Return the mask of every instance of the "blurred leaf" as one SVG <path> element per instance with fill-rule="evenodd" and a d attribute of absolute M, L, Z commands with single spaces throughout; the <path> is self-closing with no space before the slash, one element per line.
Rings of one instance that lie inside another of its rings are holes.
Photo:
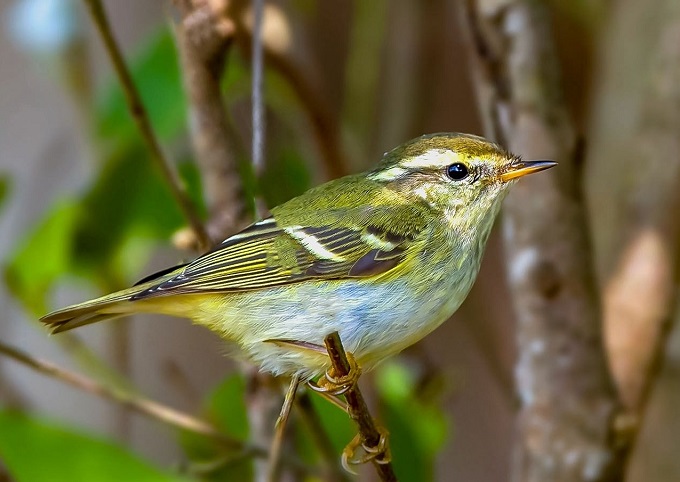
<path fill-rule="evenodd" d="M 283 149 L 279 155 L 267 163 L 267 167 L 261 178 L 260 182 L 262 193 L 268 206 L 276 206 L 296 196 L 301 194 L 310 188 L 311 180 L 307 165 L 302 157 L 293 149 Z"/>
<path fill-rule="evenodd" d="M 145 151 L 140 147 L 110 159 L 103 167 L 97 179 L 82 201 L 84 215 L 77 227 L 76 240 L 77 261 L 94 268 L 113 259 L 128 236 L 137 236 L 162 240 L 168 239 L 172 233 L 185 224 L 184 219 L 175 201 L 161 176 L 146 158 Z M 191 173 L 194 180 L 198 177 Z"/>
<path fill-rule="evenodd" d="M 129 63 L 132 75 L 149 115 L 152 124 L 160 140 L 171 140 L 185 124 L 186 114 L 186 103 L 182 86 L 176 51 L 170 30 L 163 27 L 151 37 L 146 45 Z M 118 147 L 140 141 L 140 135 L 128 109 L 124 96 L 117 78 L 112 78 L 99 97 L 97 112 L 99 137 L 109 142 L 113 140 Z"/>
<path fill-rule="evenodd" d="M 343 449 L 354 436 L 356 432 L 354 424 L 345 412 L 313 393 L 310 393 L 310 400 L 313 409 L 319 419 L 323 431 L 330 440 L 334 451 L 339 459 Z M 318 463 L 321 459 L 321 455 L 312 436 L 309 426 L 293 411 L 294 423 L 289 424 L 289 429 L 294 436 L 295 446 L 295 453 L 305 462 L 311 464 Z"/>
<path fill-rule="evenodd" d="M 346 65 L 346 90 L 343 103 L 343 117 L 345 126 L 358 138 L 360 144 L 365 148 L 371 144 L 370 136 L 375 132 L 375 125 L 378 120 L 376 115 L 380 89 L 379 79 L 382 65 L 381 59 L 384 55 L 389 8 L 389 2 L 382 0 L 368 2 L 356 2 L 349 49 Z"/>
<path fill-rule="evenodd" d="M 227 451 L 212 440 L 206 438 L 190 432 L 183 432 L 180 441 L 190 461 L 190 469 L 200 475 L 201 480 L 210 481 L 236 480 L 245 482 L 253 479 L 252 457 L 242 458 L 241 454 Z M 204 405 L 203 416 L 210 421 L 224 433 L 230 437 L 238 440 L 247 441 L 249 433 L 249 429 L 245 399 L 245 382 L 242 376 L 235 374 L 227 377 L 207 396 Z"/>
<path fill-rule="evenodd" d="M 185 479 L 165 473 L 130 453 L 125 449 L 115 443 L 80 433 L 32 418 L 18 412 L 0 411 L 0 457 L 12 477 L 20 482 L 62 481 L 75 482 L 82 481 L 86 482 L 95 481 L 99 482 L 112 481 L 177 482 Z"/>
<path fill-rule="evenodd" d="M 447 436 L 448 424 L 445 416 L 439 407 L 426 403 L 415 396 L 415 377 L 408 370 L 406 366 L 396 361 L 391 361 L 380 367 L 376 377 L 379 392 L 384 403 L 383 417 L 386 425 L 390 432 L 390 442 L 395 470 L 401 481 L 421 481 L 434 480 L 434 463 L 438 452 L 443 446 Z"/>
<path fill-rule="evenodd" d="M 52 209 L 32 232 L 22 239 L 5 273 L 14 294 L 35 314 L 46 311 L 45 297 L 54 281 L 61 275 L 77 274 L 95 281 L 105 289 L 109 290 L 138 277 L 154 244 L 152 240 L 165 240 L 186 223 L 164 180 L 151 163 L 117 82 L 112 79 L 100 96 L 98 115 L 98 132 L 107 145 L 102 151 L 103 162 L 91 186 L 78 201 L 69 201 L 68 209 L 60 204 Z M 132 71 L 158 133 L 163 138 L 169 138 L 182 130 L 186 113 L 174 46 L 168 29 L 163 29 L 152 36 L 146 47 L 131 61 Z M 180 172 L 196 205 L 202 206 L 200 179 L 194 163 L 184 162 L 179 165 Z"/>
<path fill-rule="evenodd" d="M 247 440 L 249 433 L 247 410 L 245 402 L 245 381 L 242 376 L 235 374 L 227 377 L 217 386 L 207 398 L 206 403 L 205 415 L 220 429 L 230 436 L 237 439 L 243 440 Z"/>
<path fill-rule="evenodd" d="M 25 304 L 28 309 L 34 314 L 43 314 L 46 310 L 46 294 L 53 281 L 68 270 L 71 259 L 74 229 L 81 211 L 79 205 L 73 200 L 64 200 L 54 206 L 52 210 L 23 241 L 14 252 L 5 268 L 5 278 L 10 291 Z"/>
<path fill-rule="evenodd" d="M 6 174 L 0 174 L 0 206 L 1 208 L 8 195 L 10 190 L 10 177 Z"/>

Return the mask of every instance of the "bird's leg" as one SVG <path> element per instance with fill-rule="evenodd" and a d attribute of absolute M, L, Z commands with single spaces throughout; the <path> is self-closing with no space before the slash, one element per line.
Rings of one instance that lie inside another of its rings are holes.
<path fill-rule="evenodd" d="M 312 390 L 321 393 L 337 396 L 345 394 L 349 390 L 355 387 L 361 374 L 361 369 L 351 353 L 346 352 L 347 361 L 349 362 L 350 369 L 346 374 L 338 375 L 334 367 L 327 370 L 324 375 L 317 382 L 309 381 L 308 384 Z"/>
<path fill-rule="evenodd" d="M 347 413 L 349 412 L 349 408 L 345 400 L 342 399 L 341 396 L 335 395 L 321 391 L 316 391 L 317 394 L 335 406 Z M 313 388 L 308 383 L 308 387 Z"/>
<path fill-rule="evenodd" d="M 361 369 L 352 354 L 343 350 L 343 354 L 346 359 L 347 369 L 336 368 L 335 362 L 317 382 L 309 380 L 306 384 L 314 391 L 335 405 L 344 410 L 356 421 L 363 417 L 357 412 L 357 407 L 364 406 L 363 411 L 367 411 L 363 398 L 358 390 L 357 383 L 361 373 Z M 372 430 L 377 433 L 370 442 L 360 433 L 347 445 L 342 454 L 342 465 L 349 472 L 353 472 L 350 467 L 372 461 L 379 464 L 388 464 L 391 460 L 391 456 L 388 443 L 388 433 L 383 427 L 376 427 Z M 324 348 L 319 345 L 288 340 L 277 339 L 266 341 L 281 346 L 292 347 L 299 350 L 310 350 L 318 353 L 325 352 Z M 366 454 L 357 458 L 357 451 L 360 447 Z M 339 397 L 344 394 L 347 404 Z M 332 352 L 328 351 L 329 357 Z"/>
<path fill-rule="evenodd" d="M 277 479 L 278 466 L 284 437 L 285 429 L 300 381 L 300 376 L 296 374 L 292 378 L 285 396 L 283 404 L 275 425 L 275 430 L 270 449 L 268 465 L 269 468 L 267 480 L 271 482 Z"/>

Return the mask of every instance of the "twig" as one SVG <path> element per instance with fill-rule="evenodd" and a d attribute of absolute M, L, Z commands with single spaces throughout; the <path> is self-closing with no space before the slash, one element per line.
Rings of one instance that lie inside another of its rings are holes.
<path fill-rule="evenodd" d="M 146 398 L 113 388 L 109 387 L 82 375 L 71 372 L 49 362 L 37 359 L 18 349 L 0 342 L 0 353 L 47 376 L 58 380 L 79 389 L 105 399 L 112 400 L 150 417 L 176 427 L 206 436 L 215 440 L 225 447 L 234 450 L 243 450 L 252 451 L 253 455 L 260 457 L 266 457 L 268 451 L 263 448 L 245 446 L 242 442 L 229 438 L 204 421 Z"/>
<path fill-rule="evenodd" d="M 252 112 L 252 165 L 256 178 L 260 179 L 265 167 L 265 136 L 266 122 L 264 109 L 263 86 L 264 66 L 263 43 L 262 35 L 264 8 L 264 0 L 253 0 L 254 10 L 254 17 L 252 37 L 252 79 L 251 90 Z M 263 200 L 259 194 L 255 199 L 256 214 L 259 219 L 264 218 L 267 210 Z"/>
<path fill-rule="evenodd" d="M 199 215 L 177 173 L 162 151 L 152 127 L 146 110 L 119 48 L 115 40 L 106 14 L 100 0 L 84 0 L 106 49 L 123 89 L 129 109 L 151 154 L 151 158 L 164 177 L 181 210 L 195 232 L 198 240 L 199 247 L 202 251 L 209 249 L 212 244 Z"/>
<path fill-rule="evenodd" d="M 353 384 L 344 394 L 348 404 L 348 413 L 358 426 L 362 444 L 369 447 L 377 447 L 381 441 L 381 435 L 362 395 L 357 384 Z M 350 373 L 351 367 L 338 332 L 334 332 L 325 337 L 324 342 L 331 360 L 334 376 L 339 377 L 346 376 Z M 385 463 L 379 462 L 374 459 L 373 462 L 375 469 L 382 481 L 396 481 L 397 479 L 390 462 Z"/>
<path fill-rule="evenodd" d="M 516 309 L 519 353 L 516 377 L 521 404 L 516 462 L 513 475 L 515 481 L 599 481 L 620 480 L 626 455 L 612 436 L 612 422 L 619 408 L 614 388 L 608 372 L 601 331 L 602 322 L 595 283 L 586 217 L 576 174 L 579 153 L 573 127 L 563 98 L 557 57 L 552 41 L 547 4 L 533 0 L 465 1 L 466 15 L 481 107 L 487 135 L 505 145 L 513 152 L 529 158 L 552 158 L 559 162 L 558 171 L 520 181 L 507 198 L 504 220 L 510 283 Z"/>
<path fill-rule="evenodd" d="M 264 4 L 263 0 L 254 0 L 252 3 L 254 7 L 254 19 L 252 37 L 252 81 L 251 90 L 252 112 L 252 162 L 254 170 L 258 175 L 264 167 L 264 147 L 265 125 L 263 99 L 263 73 L 264 67 L 262 29 Z"/>
<path fill-rule="evenodd" d="M 280 414 L 275 425 L 275 432 L 270 447 L 268 463 L 268 468 L 267 481 L 274 482 L 280 477 L 279 464 L 284 442 L 285 431 L 293 404 L 295 400 L 300 382 L 300 376 L 296 374 L 292 377 L 281 408 Z"/>
<path fill-rule="evenodd" d="M 263 44 L 265 60 L 268 66 L 280 73 L 294 91 L 310 121 L 313 134 L 319 147 L 327 176 L 331 178 L 341 177 L 349 173 L 349 163 L 342 148 L 338 119 L 334 116 L 319 89 L 310 82 L 309 76 L 303 73 L 298 65 L 287 52 L 283 52 L 280 46 L 267 43 L 267 37 L 265 34 Z M 233 10 L 231 15 L 236 25 L 236 42 L 247 52 L 251 52 L 253 48 L 253 40 L 252 29 L 246 20 L 249 2 L 238 2 L 230 2 L 230 6 Z M 268 4 L 264 10 L 264 17 L 267 18 L 267 9 L 272 7 Z"/>

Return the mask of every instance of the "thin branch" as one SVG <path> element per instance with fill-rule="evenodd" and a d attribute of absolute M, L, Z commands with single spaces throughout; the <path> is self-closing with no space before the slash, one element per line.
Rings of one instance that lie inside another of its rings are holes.
<path fill-rule="evenodd" d="M 266 124 L 263 87 L 264 65 L 263 42 L 262 36 L 264 9 L 264 0 L 253 0 L 254 10 L 254 19 L 252 37 L 252 46 L 251 77 L 252 81 L 251 90 L 252 112 L 252 143 L 251 160 L 256 179 L 260 179 L 265 167 L 265 134 Z M 259 195 L 254 198 L 257 217 L 261 219 L 265 217 L 267 212 L 263 198 Z"/>
<path fill-rule="evenodd" d="M 382 435 L 370 413 L 367 405 L 357 384 L 353 384 L 344 394 L 348 404 L 348 413 L 358 426 L 362 445 L 369 447 L 378 447 L 381 442 Z M 325 337 L 324 342 L 331 360 L 334 377 L 342 377 L 350 374 L 351 366 L 337 331 Z M 382 481 L 396 481 L 397 479 L 390 462 L 380 461 L 373 459 L 373 463 L 377 473 Z"/>
<path fill-rule="evenodd" d="M 264 60 L 263 57 L 263 50 L 262 29 L 264 10 L 264 0 L 253 0 L 254 12 L 254 19 L 252 37 L 252 82 L 251 89 L 252 111 L 252 162 L 255 173 L 258 175 L 263 171 L 264 164 L 265 119 L 264 114 L 263 89 Z"/>
<path fill-rule="evenodd" d="M 233 450 L 245 451 L 252 451 L 253 455 L 260 457 L 267 457 L 267 450 L 263 448 L 249 447 L 237 440 L 229 438 L 204 421 L 146 398 L 104 385 L 90 378 L 69 371 L 49 362 L 38 359 L 18 349 L 0 342 L 0 353 L 42 374 L 104 399 L 115 401 L 131 409 L 167 424 L 205 436 L 217 441 L 226 448 Z"/>
<path fill-rule="evenodd" d="M 270 68 L 278 72 L 288 83 L 296 95 L 309 119 L 314 137 L 321 152 L 321 156 L 327 176 L 331 178 L 341 177 L 349 173 L 349 163 L 343 150 L 340 135 L 340 127 L 337 117 L 333 115 L 319 88 L 312 84 L 309 78 L 288 52 L 279 45 L 273 45 L 267 42 L 267 36 L 265 31 L 263 43 L 265 61 Z M 236 41 L 245 52 L 252 52 L 253 46 L 252 26 L 247 22 L 249 2 L 236 2 L 230 2 L 231 14 L 236 26 Z M 266 5 L 264 9 L 264 25 L 266 29 L 268 12 L 272 5 Z"/>
<path fill-rule="evenodd" d="M 619 406 L 608 370 L 601 329 L 602 323 L 585 214 L 577 174 L 580 153 L 568 109 L 563 99 L 558 61 L 553 42 L 547 5 L 537 0 L 486 1 L 466 0 L 465 19 L 467 23 L 481 109 L 487 135 L 516 153 L 530 159 L 550 158 L 560 162 L 556 171 L 518 182 L 506 200 L 504 221 L 510 284 L 518 320 L 517 329 L 519 360 L 515 371 L 521 405 L 516 457 L 513 477 L 514 481 L 602 481 L 621 480 L 626 454 L 617 443 L 612 423 L 618 413 Z"/>
<path fill-rule="evenodd" d="M 202 251 L 209 249 L 212 244 L 198 213 L 176 171 L 163 153 L 152 127 L 147 112 L 122 55 L 121 51 L 113 35 L 106 13 L 100 0 L 84 0 L 96 27 L 101 37 L 119 80 L 122 86 L 129 109 L 151 154 L 151 158 L 164 177 L 181 210 L 196 234 L 199 246 Z"/>

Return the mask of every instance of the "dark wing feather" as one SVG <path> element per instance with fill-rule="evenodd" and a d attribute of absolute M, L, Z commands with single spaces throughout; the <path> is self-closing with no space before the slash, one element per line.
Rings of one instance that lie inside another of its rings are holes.
<path fill-rule="evenodd" d="M 324 279 L 377 276 L 396 267 L 403 259 L 416 234 L 400 235 L 373 226 L 364 230 L 335 226 L 299 227 L 279 227 L 273 217 L 252 225 L 240 233 L 229 238 L 214 249 L 185 266 L 178 274 L 136 295 L 131 299 L 139 299 L 169 294 L 193 293 L 210 291 L 219 292 L 250 290 L 298 282 L 311 279 Z"/>

